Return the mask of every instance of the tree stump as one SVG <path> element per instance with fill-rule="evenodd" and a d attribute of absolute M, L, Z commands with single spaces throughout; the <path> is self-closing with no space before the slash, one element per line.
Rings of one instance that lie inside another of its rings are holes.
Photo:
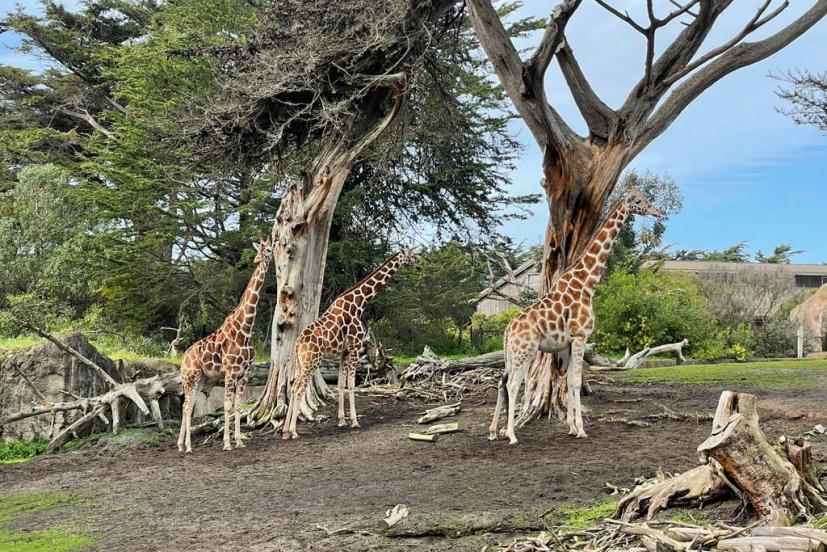
<path fill-rule="evenodd" d="M 703 465 L 663 481 L 641 485 L 619 503 L 615 516 L 627 519 L 638 516 L 645 507 L 647 519 L 672 502 L 703 502 L 722 497 L 732 491 L 741 495 L 750 503 L 759 519 L 772 526 L 787 526 L 797 520 L 807 518 L 816 507 L 825 508 L 827 504 L 820 494 L 822 489 L 817 477 L 817 470 L 812 464 L 809 444 L 802 440 L 781 439 L 781 447 L 775 448 L 768 441 L 759 427 L 755 395 L 725 391 L 720 397 L 710 436 L 698 448 Z"/>

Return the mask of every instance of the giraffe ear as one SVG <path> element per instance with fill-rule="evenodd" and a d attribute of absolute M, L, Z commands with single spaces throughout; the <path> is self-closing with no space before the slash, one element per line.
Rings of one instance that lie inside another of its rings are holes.
<path fill-rule="evenodd" d="M 261 244 L 253 242 L 253 247 L 257 254 L 260 250 L 260 245 Z"/>

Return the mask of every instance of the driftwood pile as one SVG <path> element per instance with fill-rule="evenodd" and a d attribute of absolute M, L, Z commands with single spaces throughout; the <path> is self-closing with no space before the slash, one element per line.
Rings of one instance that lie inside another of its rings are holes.
<path fill-rule="evenodd" d="M 456 401 L 461 399 L 464 393 L 472 389 L 480 389 L 495 388 L 504 366 L 504 358 L 502 350 L 474 357 L 454 360 L 442 359 L 426 346 L 422 354 L 402 372 L 400 378 L 402 389 L 396 394 L 399 399 L 414 395 L 427 400 Z"/>
<path fill-rule="evenodd" d="M 575 530 L 564 527 L 551 527 L 537 536 L 517 538 L 502 551 L 507 552 L 540 552 L 586 550 L 599 550 L 609 552 L 673 552 L 713 550 L 739 552 L 813 551 L 820 552 L 827 550 L 827 531 L 809 527 L 776 527 L 760 526 L 756 523 L 746 527 L 738 527 L 720 523 L 707 527 L 672 521 L 655 521 L 636 523 L 608 519 L 593 527 Z"/>

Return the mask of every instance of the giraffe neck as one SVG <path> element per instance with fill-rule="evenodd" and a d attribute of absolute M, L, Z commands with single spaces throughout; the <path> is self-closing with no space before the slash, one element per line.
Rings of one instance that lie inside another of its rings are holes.
<path fill-rule="evenodd" d="M 251 337 L 256 315 L 257 306 L 260 296 L 260 291 L 264 283 L 269 263 L 267 262 L 259 262 L 256 266 L 240 301 L 238 306 L 229 318 L 235 318 L 240 324 L 240 332 L 247 338 Z"/>
<path fill-rule="evenodd" d="M 385 287 L 387 283 L 400 267 L 399 258 L 399 254 L 395 254 L 387 260 L 375 270 L 364 278 L 348 291 L 358 292 L 352 294 L 354 302 L 360 310 Z"/>
<path fill-rule="evenodd" d="M 594 290 L 599 282 L 614 243 L 631 212 L 625 201 L 620 200 L 611 210 L 604 221 L 593 236 L 592 241 L 578 260 L 567 272 L 586 272 L 585 283 L 585 289 L 589 294 L 593 294 Z"/>

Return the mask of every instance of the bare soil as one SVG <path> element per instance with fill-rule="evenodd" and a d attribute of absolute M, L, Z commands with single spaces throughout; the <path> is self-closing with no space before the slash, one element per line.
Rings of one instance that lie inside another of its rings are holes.
<path fill-rule="evenodd" d="M 193 455 L 178 454 L 173 436 L 162 442 L 121 448 L 93 447 L 45 457 L 26 464 L 0 466 L 0 494 L 34 491 L 63 491 L 87 498 L 83 511 L 64 512 L 65 519 L 91 531 L 97 538 L 93 550 L 470 550 L 478 551 L 486 544 L 507 541 L 510 534 L 485 532 L 454 538 L 439 537 L 387 538 L 377 531 L 329 536 L 317 524 L 332 530 L 349 524 L 374 527 L 387 509 L 403 502 L 412 512 L 404 524 L 430 523 L 459 529 L 470 519 L 538 520 L 542 514 L 565 503 L 581 504 L 607 497 L 606 482 L 630 488 L 637 476 L 651 476 L 659 469 L 678 472 L 697 465 L 696 446 L 708 436 L 710 421 L 649 420 L 651 427 L 635 427 L 619 422 L 597 422 L 599 418 L 639 419 L 662 412 L 660 404 L 680 413 L 713 414 L 722 386 L 701 385 L 618 384 L 601 375 L 593 396 L 587 398 L 586 439 L 571 439 L 560 421 L 537 421 L 518 431 L 519 445 L 510 447 L 504 439 L 489 444 L 486 436 L 495 397 L 493 390 L 466 397 L 457 420 L 464 432 L 442 436 L 436 444 L 406 440 L 407 432 L 416 430 L 416 415 L 432 404 L 358 395 L 361 430 L 339 429 L 334 420 L 300 425 L 300 440 L 289 441 L 253 434 L 246 449 L 223 452 L 220 441 L 196 446 Z M 827 421 L 823 394 L 817 390 L 776 391 L 754 390 L 759 400 L 762 427 L 772 441 L 780 434 L 797 435 Z M 827 455 L 827 436 L 814 439 L 814 457 L 823 464 Z M 326 408 L 335 415 L 335 404 Z"/>

